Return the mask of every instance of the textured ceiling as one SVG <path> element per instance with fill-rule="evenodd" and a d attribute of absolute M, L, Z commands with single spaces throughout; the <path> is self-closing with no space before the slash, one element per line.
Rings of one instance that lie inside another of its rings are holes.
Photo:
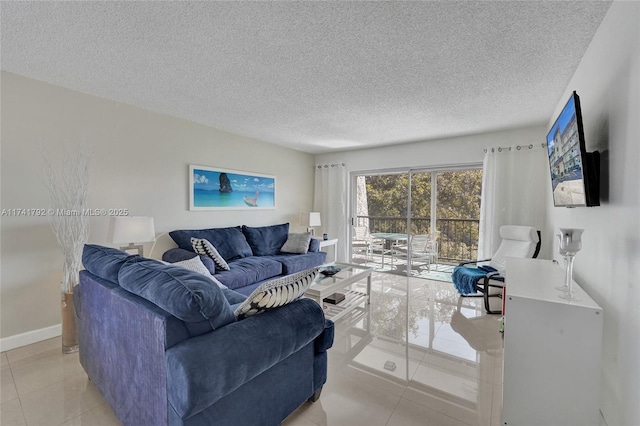
<path fill-rule="evenodd" d="M 548 121 L 586 49 L 611 3 L 605 2 L 121 2 L 1 2 L 1 69 L 28 77 L 312 153 L 434 139 L 544 123 Z"/>

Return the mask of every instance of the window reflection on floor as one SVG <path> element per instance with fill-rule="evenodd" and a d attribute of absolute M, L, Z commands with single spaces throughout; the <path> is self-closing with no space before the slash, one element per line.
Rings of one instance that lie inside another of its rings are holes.
<path fill-rule="evenodd" d="M 330 367 L 332 371 L 347 375 L 372 385 L 398 394 L 405 398 L 439 411 L 467 424 L 500 424 L 502 343 L 502 337 L 499 331 L 499 316 L 485 316 L 480 299 L 460 298 L 451 283 L 436 281 L 385 273 L 373 273 L 371 304 L 356 310 L 336 324 L 336 340 L 330 352 Z"/>

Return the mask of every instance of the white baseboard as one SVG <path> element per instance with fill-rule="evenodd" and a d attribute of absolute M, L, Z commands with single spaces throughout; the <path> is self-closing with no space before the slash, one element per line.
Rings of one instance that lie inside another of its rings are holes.
<path fill-rule="evenodd" d="M 62 330 L 62 324 L 58 324 L 52 326 L 15 335 L 0 339 L 0 352 L 4 352 L 9 350 L 28 345 L 52 338 L 61 336 Z"/>

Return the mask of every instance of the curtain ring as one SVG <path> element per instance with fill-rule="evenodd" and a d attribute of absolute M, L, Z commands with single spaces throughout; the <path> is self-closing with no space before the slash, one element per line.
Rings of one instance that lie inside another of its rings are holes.
<path fill-rule="evenodd" d="M 530 144 L 529 147 L 529 149 L 533 149 L 533 144 Z"/>
<path fill-rule="evenodd" d="M 516 148 L 517 150 L 521 150 L 521 146 L 517 145 L 519 146 L 516 146 Z"/>
<path fill-rule="evenodd" d="M 500 146 L 498 149 L 498 152 L 502 152 L 502 148 Z"/>
<path fill-rule="evenodd" d="M 494 153 L 495 152 L 495 148 L 491 148 L 491 152 Z"/>

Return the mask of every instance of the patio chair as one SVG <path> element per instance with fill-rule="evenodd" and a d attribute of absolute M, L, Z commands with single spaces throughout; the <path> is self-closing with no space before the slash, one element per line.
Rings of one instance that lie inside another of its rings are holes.
<path fill-rule="evenodd" d="M 406 257 L 408 262 L 411 262 L 412 265 L 416 263 L 426 265 L 428 271 L 430 271 L 431 264 L 437 262 L 437 241 L 435 241 L 432 235 L 422 234 L 410 236 L 410 240 L 411 250 L 409 255 L 409 244 L 402 244 L 394 245 L 392 255 L 394 257 Z"/>
<path fill-rule="evenodd" d="M 502 290 L 505 284 L 506 257 L 521 258 L 536 258 L 540 251 L 541 239 L 540 231 L 528 226 L 505 225 L 500 228 L 501 243 L 493 257 L 489 259 L 462 262 L 454 268 L 452 275 L 452 281 L 461 295 L 466 297 L 483 296 L 485 309 L 488 314 L 498 314 L 502 312 L 490 308 L 489 297 L 502 297 Z M 476 263 L 476 267 L 466 266 Z"/>
<path fill-rule="evenodd" d="M 353 255 L 360 254 L 364 254 L 365 258 L 365 261 L 371 258 L 372 254 L 372 239 L 367 226 L 353 226 L 353 237 L 351 245 Z"/>

